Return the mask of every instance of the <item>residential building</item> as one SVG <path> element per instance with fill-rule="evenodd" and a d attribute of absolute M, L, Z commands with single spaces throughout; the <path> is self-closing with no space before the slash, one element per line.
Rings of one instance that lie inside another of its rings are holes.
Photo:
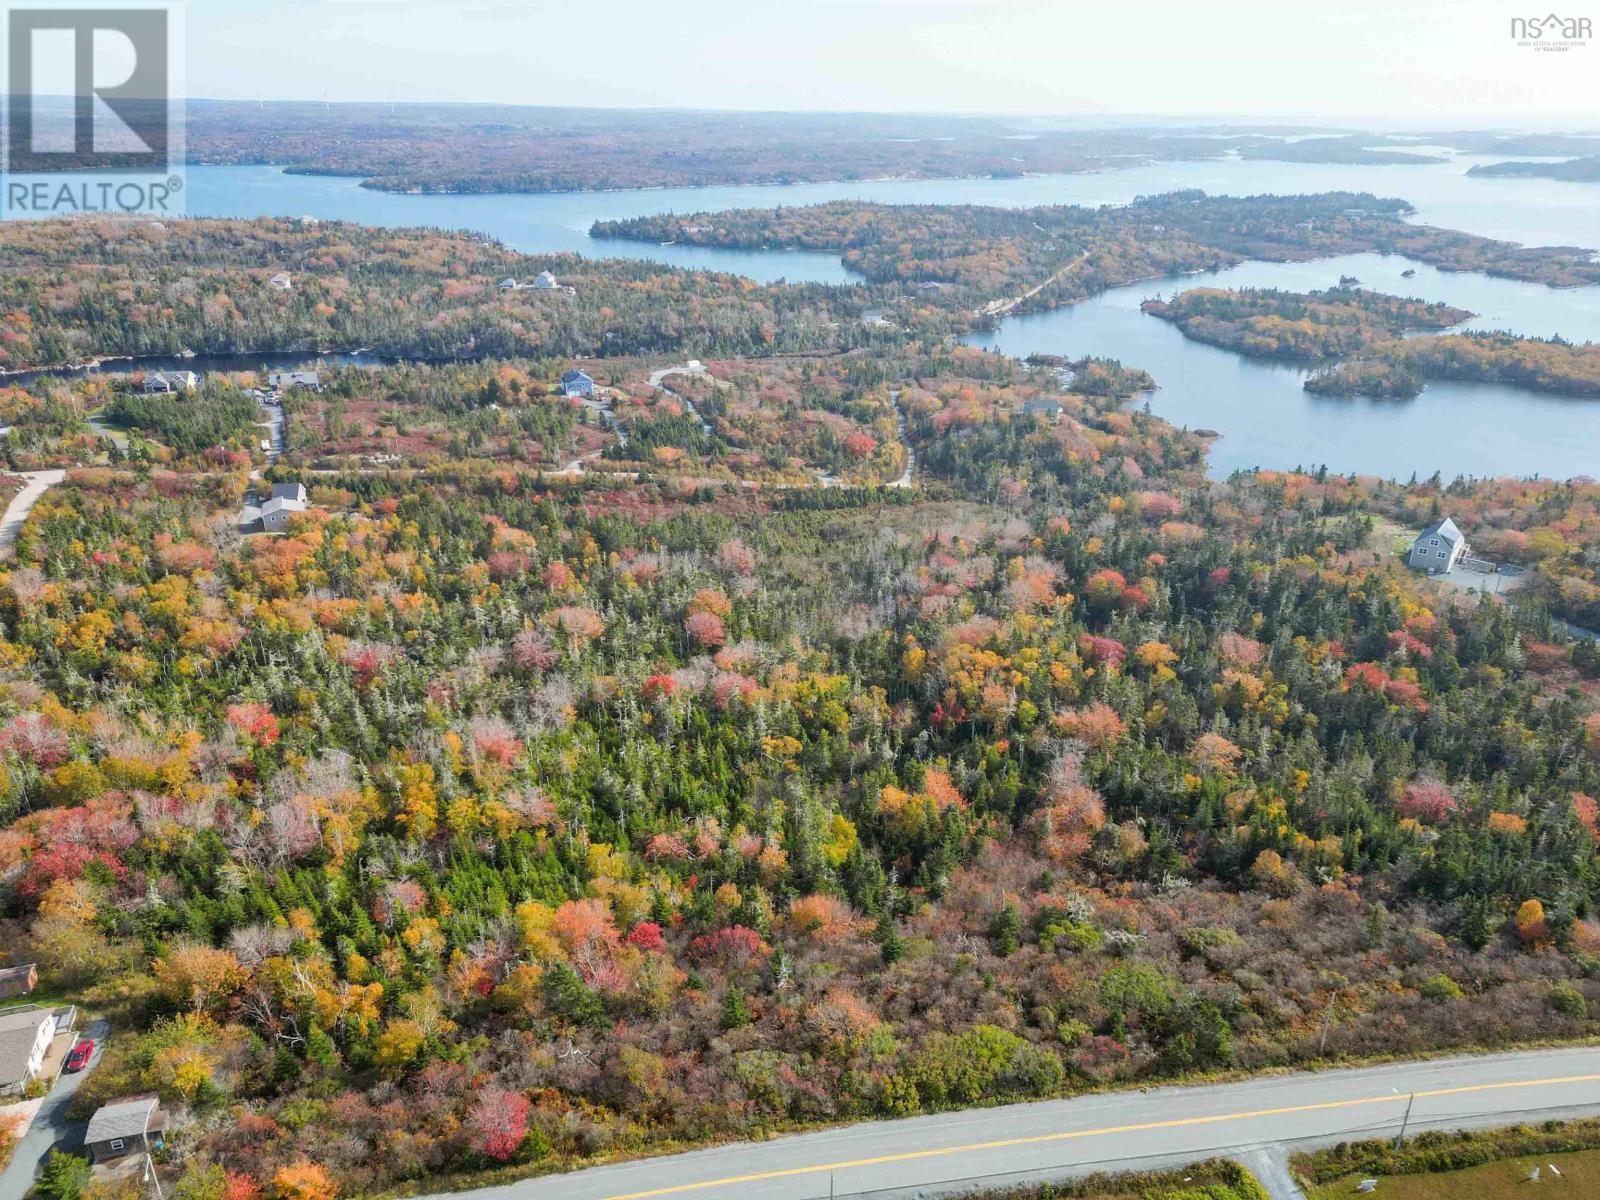
<path fill-rule="evenodd" d="M 197 374 L 191 371 L 180 370 L 169 372 L 152 371 L 146 374 L 144 391 L 148 394 L 170 394 L 180 392 L 193 392 L 200 382 Z"/>
<path fill-rule="evenodd" d="M 305 501 L 282 497 L 273 497 L 260 507 L 260 519 L 262 528 L 269 532 L 279 532 L 285 529 L 291 517 L 298 513 L 306 511 L 307 505 Z"/>
<path fill-rule="evenodd" d="M 24 964 L 0 969 L 0 999 L 30 994 L 37 985 L 38 977 L 36 964 Z"/>
<path fill-rule="evenodd" d="M 568 397 L 592 397 L 594 393 L 594 381 L 585 371 L 574 369 L 564 373 L 561 378 L 563 394 Z"/>
<path fill-rule="evenodd" d="M 289 499 L 304 505 L 308 502 L 308 493 L 303 483 L 296 482 L 278 482 L 272 484 L 269 499 Z"/>
<path fill-rule="evenodd" d="M 506 291 L 513 291 L 518 290 L 519 284 L 515 278 L 508 277 L 500 281 L 499 288 Z"/>
<path fill-rule="evenodd" d="M 1446 517 L 1425 529 L 1413 542 L 1406 559 L 1407 565 L 1412 569 L 1435 574 L 1445 573 L 1455 568 L 1468 549 L 1468 544 L 1460 529 L 1450 518 Z"/>
<path fill-rule="evenodd" d="M 1043 398 L 1036 398 L 1025 401 L 1024 414 L 1030 416 L 1040 416 L 1051 422 L 1059 421 L 1064 412 L 1064 407 L 1059 400 Z"/>
<path fill-rule="evenodd" d="M 32 1080 L 38 1076 L 57 1027 L 56 1019 L 52 1010 L 34 1005 L 0 1012 L 0 1095 L 21 1093 Z"/>
<path fill-rule="evenodd" d="M 551 290 L 556 289 L 560 286 L 556 278 L 550 271 L 546 270 L 539 273 L 536 277 L 532 286 L 537 289 L 544 290 Z"/>
<path fill-rule="evenodd" d="M 291 289 L 292 285 L 291 277 L 286 273 L 280 272 L 272 276 L 269 280 L 269 286 L 276 290 L 287 291 Z"/>
<path fill-rule="evenodd" d="M 314 369 L 305 370 L 277 371 L 268 374 L 268 386 L 279 391 L 284 391 L 300 388 L 315 390 L 320 389 L 320 372 Z"/>
<path fill-rule="evenodd" d="M 141 1095 L 115 1100 L 99 1108 L 91 1118 L 85 1136 L 85 1148 L 95 1163 L 101 1163 L 130 1154 L 140 1154 L 159 1149 L 163 1144 L 167 1115 L 155 1095 Z"/>

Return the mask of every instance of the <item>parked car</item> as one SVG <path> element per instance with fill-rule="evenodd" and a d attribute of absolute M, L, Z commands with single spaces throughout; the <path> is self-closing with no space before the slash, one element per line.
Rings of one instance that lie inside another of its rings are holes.
<path fill-rule="evenodd" d="M 76 1044 L 65 1061 L 65 1071 L 74 1072 L 84 1069 L 88 1064 L 97 1044 L 91 1039 L 85 1039 Z"/>

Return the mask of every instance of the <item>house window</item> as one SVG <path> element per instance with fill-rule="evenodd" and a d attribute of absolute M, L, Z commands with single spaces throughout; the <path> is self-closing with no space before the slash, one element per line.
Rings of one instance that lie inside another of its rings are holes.
<path fill-rule="evenodd" d="M 119 1139 L 112 1139 L 109 1144 L 112 1150 L 120 1150 L 124 1149 L 125 1145 L 124 1139 L 117 1138 Z"/>
<path fill-rule="evenodd" d="M 1430 540 L 1429 544 L 1436 547 L 1440 544 L 1438 538 L 1434 538 Z"/>

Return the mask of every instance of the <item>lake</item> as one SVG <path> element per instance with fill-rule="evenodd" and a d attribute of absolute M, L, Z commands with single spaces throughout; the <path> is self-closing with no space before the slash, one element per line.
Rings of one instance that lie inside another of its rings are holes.
<path fill-rule="evenodd" d="M 1153 411 L 1179 424 L 1220 430 L 1210 464 L 1216 475 L 1244 467 L 1325 464 L 1335 469 L 1407 478 L 1414 474 L 1600 475 L 1600 401 L 1565 399 L 1497 385 L 1433 384 L 1415 401 L 1375 401 L 1311 397 L 1300 388 L 1305 371 L 1292 365 L 1254 361 L 1183 338 L 1172 326 L 1138 313 L 1141 299 L 1204 284 L 1308 289 L 1330 286 L 1349 273 L 1371 288 L 1455 303 L 1479 314 L 1467 327 L 1600 341 L 1600 289 L 1559 290 L 1472 274 L 1448 274 L 1400 258 L 1358 255 L 1298 264 L 1247 263 L 1227 271 L 1134 284 L 1055 312 L 1011 318 L 970 341 L 1015 353 L 1099 354 L 1150 370 L 1162 387 L 1148 398 Z M 1229 160 L 1200 163 L 1161 163 L 1112 172 L 1013 179 L 915 180 L 493 196 L 396 195 L 363 189 L 354 179 L 289 175 L 270 167 L 190 167 L 186 203 L 191 214 L 211 216 L 305 215 L 377 225 L 416 225 L 484 232 L 519 250 L 649 259 L 680 266 L 734 272 L 762 280 L 846 284 L 854 278 L 833 255 L 809 252 L 745 251 L 592 239 L 587 230 L 595 219 L 860 199 L 886 203 L 1123 204 L 1139 195 L 1189 188 L 1236 195 L 1352 190 L 1406 198 L 1418 211 L 1416 221 L 1529 244 L 1600 246 L 1600 186 L 1547 180 L 1467 178 L 1465 171 L 1479 158 L 1458 155 L 1443 164 L 1398 166 L 1301 164 Z"/>
<path fill-rule="evenodd" d="M 1174 325 L 1139 312 L 1142 299 L 1198 286 L 1316 289 L 1335 285 L 1341 275 L 1354 275 L 1370 288 L 1458 304 L 1481 313 L 1463 327 L 1498 329 L 1539 336 L 1560 332 L 1571 340 L 1600 340 L 1600 289 L 1557 290 L 1474 275 L 1450 275 L 1398 257 L 1361 254 L 1290 264 L 1250 262 L 1230 269 L 1132 284 L 1055 311 L 1008 318 L 994 332 L 973 334 L 967 342 L 1023 357 L 1034 352 L 1112 357 L 1150 371 L 1161 387 L 1145 398 L 1153 412 L 1180 426 L 1221 431 L 1208 460 L 1212 475 L 1224 476 L 1240 468 L 1326 465 L 1334 470 L 1392 477 L 1513 474 L 1564 477 L 1600 473 L 1600 401 L 1555 396 L 1501 385 L 1442 382 L 1428 384 L 1421 396 L 1407 401 L 1314 396 L 1301 389 L 1308 369 L 1287 363 L 1252 359 L 1185 338 Z M 1411 280 L 1400 277 L 1408 267 L 1418 272 Z"/>

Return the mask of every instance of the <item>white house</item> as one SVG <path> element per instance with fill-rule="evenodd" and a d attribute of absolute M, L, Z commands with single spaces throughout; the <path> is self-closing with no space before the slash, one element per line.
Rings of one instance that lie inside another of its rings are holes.
<path fill-rule="evenodd" d="M 172 372 L 150 372 L 145 377 L 145 393 L 150 394 L 170 394 L 180 392 L 193 392 L 199 384 L 199 376 L 191 371 L 181 370 Z"/>
<path fill-rule="evenodd" d="M 47 1008 L 31 1006 L 0 1012 L 0 1095 L 21 1093 L 39 1073 L 57 1028 L 55 1014 Z"/>
<path fill-rule="evenodd" d="M 546 290 L 556 289 L 560 286 L 556 278 L 549 270 L 540 272 L 536 277 L 532 286 L 537 289 Z"/>
<path fill-rule="evenodd" d="M 269 286 L 276 290 L 287 291 L 291 289 L 292 283 L 290 276 L 286 273 L 281 272 L 273 275 L 269 280 Z"/>
<path fill-rule="evenodd" d="M 1407 565 L 1412 569 L 1434 574 L 1446 573 L 1454 568 L 1470 548 L 1462 532 L 1450 518 L 1447 517 L 1425 529 L 1414 541 L 1407 555 Z"/>

